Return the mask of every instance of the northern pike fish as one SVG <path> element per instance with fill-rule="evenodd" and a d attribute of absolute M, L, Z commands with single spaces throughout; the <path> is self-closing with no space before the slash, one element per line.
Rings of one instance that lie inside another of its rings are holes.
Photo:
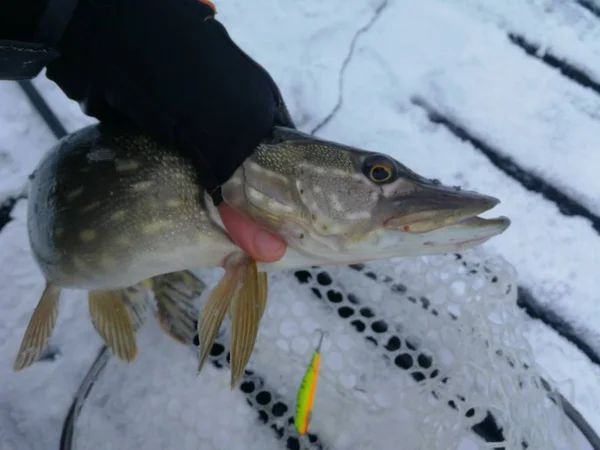
<path fill-rule="evenodd" d="M 390 156 L 335 143 L 291 129 L 275 127 L 222 187 L 223 201 L 287 241 L 288 248 L 282 260 L 272 263 L 253 262 L 229 237 L 210 196 L 198 182 L 192 161 L 181 153 L 136 130 L 95 123 L 62 139 L 45 155 L 30 178 L 28 205 L 28 232 L 33 255 L 48 283 L 27 328 L 13 369 L 22 370 L 38 358 L 50 339 L 56 320 L 61 288 L 87 290 L 92 324 L 117 357 L 130 362 L 137 353 L 135 330 L 138 326 L 126 304 L 140 301 L 132 292 L 162 284 L 164 277 L 180 273 L 179 285 L 193 287 L 199 281 L 187 270 L 220 267 L 226 272 L 208 297 L 193 329 L 198 332 L 200 352 L 198 372 L 202 367 L 227 312 L 231 319 L 231 387 L 236 386 L 250 358 L 267 301 L 267 272 L 318 265 L 348 264 L 391 257 L 441 254 L 474 247 L 505 231 L 511 222 L 505 217 L 486 219 L 477 216 L 500 203 L 496 198 L 448 186 L 420 176 Z M 159 319 L 164 325 L 169 317 L 166 305 L 159 302 Z M 186 302 L 190 297 L 182 294 L 179 299 Z"/>

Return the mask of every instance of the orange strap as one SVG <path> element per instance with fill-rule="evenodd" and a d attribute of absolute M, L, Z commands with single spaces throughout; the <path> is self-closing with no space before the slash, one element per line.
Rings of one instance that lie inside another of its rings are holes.
<path fill-rule="evenodd" d="M 198 0 L 202 3 L 208 6 L 212 9 L 215 14 L 216 12 L 216 8 L 214 4 L 209 0 Z"/>

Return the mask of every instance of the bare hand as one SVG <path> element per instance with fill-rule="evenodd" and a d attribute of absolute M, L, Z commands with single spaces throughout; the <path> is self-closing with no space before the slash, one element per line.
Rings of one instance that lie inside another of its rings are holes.
<path fill-rule="evenodd" d="M 279 237 L 265 230 L 251 220 L 245 217 L 223 202 L 218 207 L 223 223 L 232 240 L 246 252 L 251 257 L 257 261 L 262 262 L 273 262 L 282 258 L 286 249 L 286 243 Z"/>

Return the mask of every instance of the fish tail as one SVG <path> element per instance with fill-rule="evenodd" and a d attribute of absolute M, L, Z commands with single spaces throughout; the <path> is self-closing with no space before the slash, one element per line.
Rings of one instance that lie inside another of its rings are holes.
<path fill-rule="evenodd" d="M 206 287 L 204 283 L 189 271 L 178 271 L 157 276 L 151 279 L 157 307 L 156 319 L 165 333 L 175 340 L 183 344 L 193 344 L 194 338 L 197 332 L 197 324 L 198 310 L 193 301 L 202 295 Z"/>
<path fill-rule="evenodd" d="M 239 266 L 227 266 L 223 277 L 211 292 L 202 309 L 199 315 L 197 329 L 199 341 L 199 354 L 198 373 L 200 373 L 210 350 L 213 345 L 224 318 L 232 299 L 236 292 L 242 279 L 240 275 L 241 271 Z"/>
<path fill-rule="evenodd" d="M 13 371 L 17 372 L 22 370 L 34 363 L 46 347 L 54 329 L 58 315 L 59 305 L 59 300 L 61 289 L 48 281 L 37 305 L 31 317 L 23 338 L 15 361 L 13 367 Z"/>
<path fill-rule="evenodd" d="M 260 322 L 266 307 L 267 293 L 267 274 L 264 272 L 258 273 L 256 262 L 252 260 L 245 266 L 244 281 L 231 303 L 231 313 L 232 327 L 230 340 L 231 354 L 231 390 L 236 387 L 244 372 L 253 350 L 257 336 Z"/>
<path fill-rule="evenodd" d="M 98 290 L 89 292 L 88 297 L 89 309 L 91 320 L 95 328 L 106 344 L 115 354 L 119 359 L 127 361 L 133 361 L 137 355 L 137 350 L 134 321 L 132 318 L 132 314 L 123 299 L 122 294 L 125 290 Z"/>

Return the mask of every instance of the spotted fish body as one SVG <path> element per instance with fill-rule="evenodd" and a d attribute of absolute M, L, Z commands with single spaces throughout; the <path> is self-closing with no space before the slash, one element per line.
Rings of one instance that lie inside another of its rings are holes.
<path fill-rule="evenodd" d="M 262 264 L 249 259 L 227 234 L 210 196 L 199 184 L 192 160 L 176 150 L 136 131 L 97 123 L 62 139 L 43 159 L 30 179 L 28 229 L 32 252 L 48 283 L 26 331 L 15 367 L 17 371 L 32 363 L 49 340 L 58 312 L 58 297 L 61 287 L 88 290 L 92 323 L 105 341 L 122 360 L 135 359 L 135 321 L 122 305 L 123 295 L 134 286 L 158 286 L 157 278 L 189 269 L 225 267 L 225 275 L 209 296 L 198 319 L 201 368 L 227 310 L 232 318 L 232 387 L 237 383 L 251 354 L 267 295 L 267 272 L 308 266 L 344 264 L 398 256 L 437 254 L 473 247 L 505 231 L 510 223 L 507 218 L 483 219 L 476 216 L 499 203 L 495 198 L 442 185 L 437 181 L 424 178 L 388 156 L 327 141 L 294 130 L 276 127 L 221 188 L 225 203 L 287 241 L 286 255 L 278 262 Z M 184 340 L 190 338 L 189 319 L 175 313 L 176 319 L 158 318 Z M 159 312 L 174 311 L 173 304 L 190 302 L 185 296 L 159 307 Z M 193 275 L 179 277 L 194 292 Z"/>
<path fill-rule="evenodd" d="M 224 256 L 236 249 L 227 236 L 211 219 L 205 204 L 204 191 L 196 180 L 193 166 L 184 156 L 142 135 L 105 133 L 102 127 L 91 126 L 72 135 L 47 154 L 30 179 L 28 227 L 32 251 L 47 280 L 58 286 L 83 289 L 111 289 L 127 287 L 152 276 L 192 268 L 220 266 Z"/>
<path fill-rule="evenodd" d="M 139 133 L 94 125 L 80 130 L 61 142 L 47 154 L 34 173 L 30 184 L 28 226 L 31 248 L 46 278 L 57 286 L 86 289 L 123 288 L 156 275 L 185 269 L 221 266 L 228 255 L 240 250 L 228 237 L 209 196 L 199 184 L 191 161 L 176 150 Z M 405 197 L 406 208 L 410 208 L 410 194 L 427 206 L 468 218 L 495 205 L 498 200 L 482 195 L 436 186 L 397 163 L 400 172 L 395 183 L 377 186 L 365 177 L 360 165 L 372 153 L 309 137 L 296 131 L 281 129 L 263 143 L 222 188 L 225 201 L 286 240 L 290 248 L 282 260 L 260 266 L 262 270 L 278 270 L 315 264 L 346 263 L 354 260 L 441 253 L 454 250 L 452 245 L 435 245 L 436 228 L 430 233 L 414 234 L 386 228 L 384 222 L 395 215 L 402 216 L 404 206 L 394 199 Z M 477 238 L 485 240 L 505 230 L 509 220 L 502 218 L 495 221 L 481 221 L 465 228 Z M 428 190 L 440 197 L 434 200 L 428 197 Z M 390 238 L 398 241 L 390 247 Z"/>

